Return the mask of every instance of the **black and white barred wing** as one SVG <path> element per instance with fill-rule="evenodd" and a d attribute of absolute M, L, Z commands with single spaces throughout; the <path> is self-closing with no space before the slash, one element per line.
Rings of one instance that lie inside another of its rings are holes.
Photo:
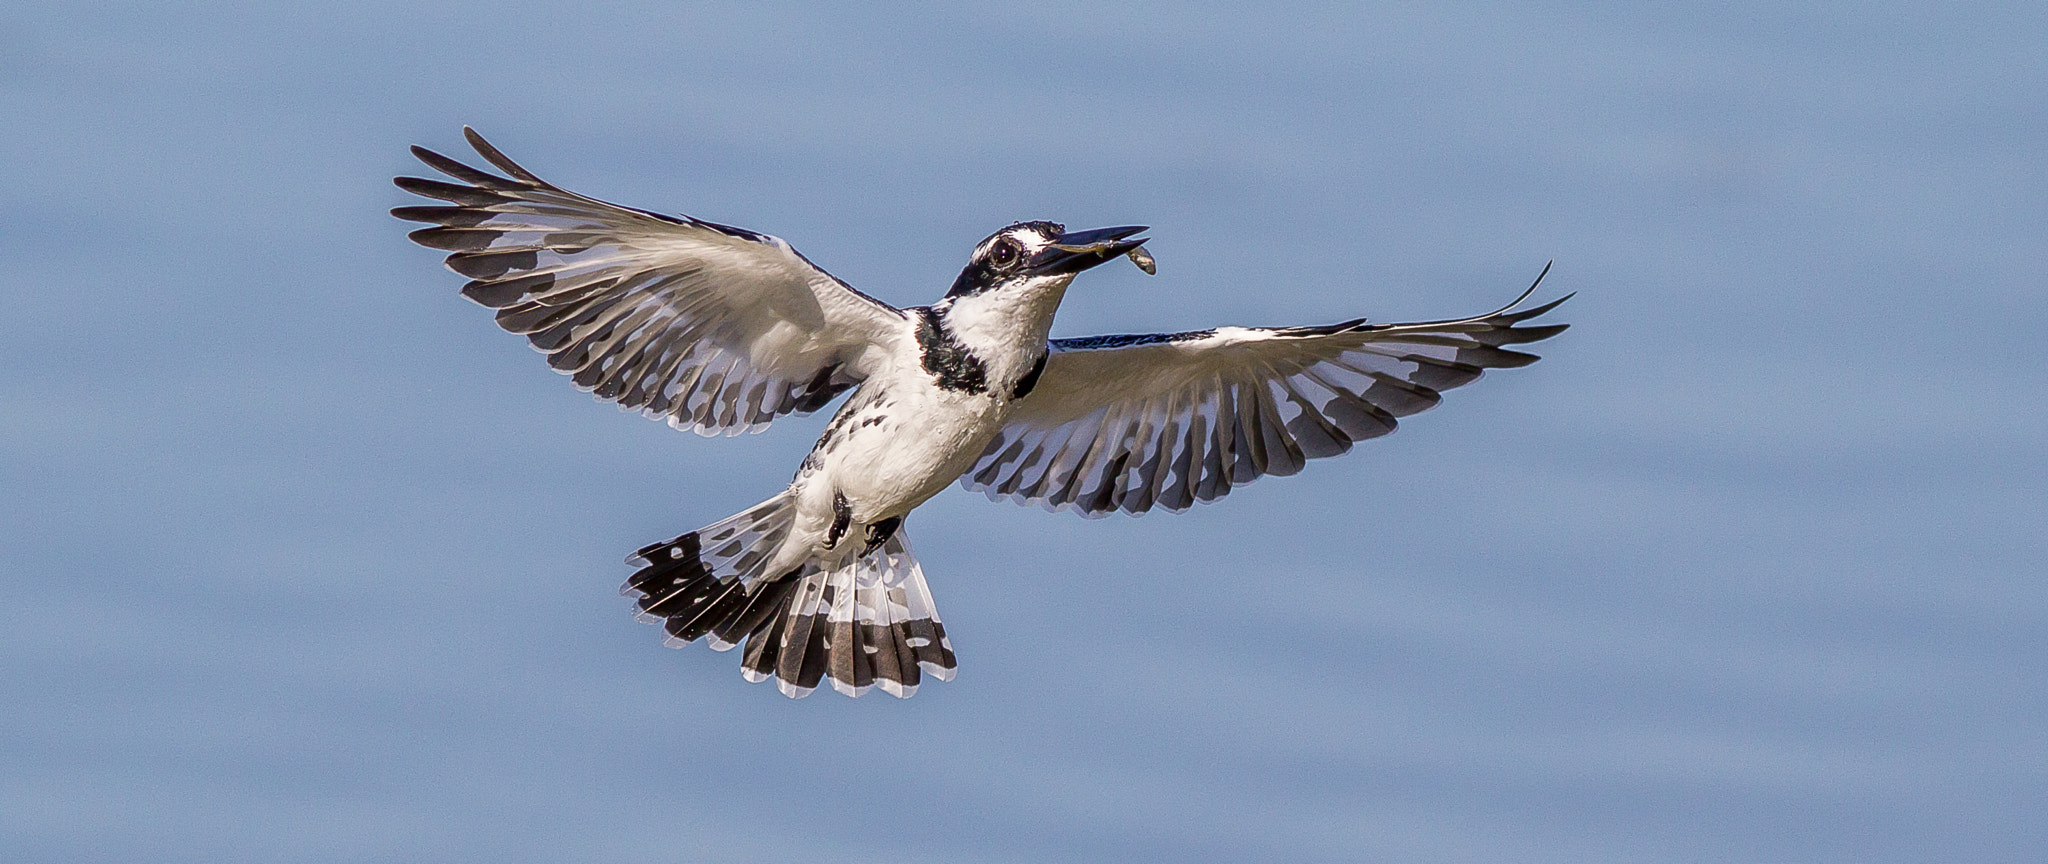
<path fill-rule="evenodd" d="M 1501 347 L 1547 339 L 1568 325 L 1521 325 L 1569 298 L 1516 312 L 1514 304 L 1476 319 L 1371 326 L 1362 319 L 1327 326 L 1287 328 L 1223 328 L 1194 332 L 1056 340 L 1037 387 L 1019 401 L 1009 423 L 962 479 L 964 488 L 1095 517 L 1119 510 L 1137 515 L 1157 506 L 1176 511 L 1216 499 L 1262 475 L 1293 475 L 1310 459 L 1344 454 L 1356 442 L 1392 433 L 1399 418 L 1428 409 L 1440 401 L 1440 392 L 1476 380 L 1485 369 L 1528 365 L 1538 356 Z"/>
<path fill-rule="evenodd" d="M 812 412 L 867 375 L 867 350 L 901 327 L 902 312 L 858 292 L 816 267 L 779 238 L 687 217 L 672 217 L 603 202 L 556 187 L 521 168 L 465 126 L 466 139 L 483 158 L 510 176 L 501 177 L 416 146 L 413 151 L 424 163 L 462 183 L 400 176 L 398 187 L 449 204 L 395 208 L 393 216 L 435 225 L 409 234 L 421 245 L 447 250 L 446 266 L 472 279 L 461 289 L 470 299 L 495 310 L 503 329 L 523 335 L 582 390 L 704 435 L 759 430 L 780 414 Z"/>

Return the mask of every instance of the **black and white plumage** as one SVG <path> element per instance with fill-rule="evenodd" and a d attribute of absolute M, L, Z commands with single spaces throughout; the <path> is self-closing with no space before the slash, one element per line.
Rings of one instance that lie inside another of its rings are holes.
<path fill-rule="evenodd" d="M 1048 339 L 1054 314 L 1077 273 L 1126 254 L 1150 272 L 1138 226 L 1070 232 L 1052 222 L 1018 222 L 981 241 L 946 296 L 929 306 L 895 309 L 831 277 L 778 238 L 739 228 L 614 205 L 561 189 L 523 169 L 465 127 L 468 143 L 504 177 L 415 146 L 414 155 L 459 184 L 401 176 L 399 187 L 446 204 L 394 208 L 394 216 L 433 225 L 410 234 L 417 243 L 449 251 L 447 266 L 471 279 L 462 290 L 596 396 L 707 436 L 759 430 L 781 415 L 809 413 L 852 391 L 786 489 L 747 511 L 636 552 L 624 592 L 679 645 L 705 637 L 719 651 L 743 645 L 742 674 L 802 697 L 824 680 L 854 696 L 874 687 L 908 697 L 926 675 L 949 680 L 957 663 L 902 525 L 909 512 L 955 480 L 990 495 L 1093 515 L 1186 509 L 1267 474 L 1284 475 L 1394 429 L 1398 419 L 1436 405 L 1442 391 L 1477 379 L 1485 369 L 1528 365 L 1537 357 L 1506 347 L 1553 337 L 1567 326 L 1524 324 L 1569 298 L 1512 312 L 1535 288 L 1488 316 L 1411 324 L 1369 324 L 1363 319 L 1318 327 L 1216 329 L 1183 333 Z"/>

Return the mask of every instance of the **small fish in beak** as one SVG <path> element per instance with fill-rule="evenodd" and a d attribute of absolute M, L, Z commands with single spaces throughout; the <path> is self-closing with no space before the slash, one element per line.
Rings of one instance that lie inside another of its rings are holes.
<path fill-rule="evenodd" d="M 1148 275 L 1156 275 L 1156 262 L 1152 255 L 1142 246 L 1130 248 L 1126 255 L 1135 265 Z"/>

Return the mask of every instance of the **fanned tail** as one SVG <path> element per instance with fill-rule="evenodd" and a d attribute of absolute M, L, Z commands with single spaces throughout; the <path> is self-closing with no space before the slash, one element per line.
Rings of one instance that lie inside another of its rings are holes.
<path fill-rule="evenodd" d="M 786 491 L 746 510 L 701 529 L 637 550 L 626 562 L 642 566 L 620 587 L 623 595 L 638 597 L 639 620 L 664 623 L 671 646 L 680 646 L 709 634 L 714 650 L 729 650 L 770 615 L 778 598 L 775 583 L 786 581 L 764 571 L 788 534 L 795 515 L 794 496 Z"/>
<path fill-rule="evenodd" d="M 952 679 L 957 663 L 920 567 L 900 530 L 880 547 L 851 563 L 829 572 L 811 570 L 798 579 L 775 619 L 752 633 L 742 667 L 743 676 L 754 683 L 776 676 L 780 690 L 795 699 L 809 694 L 823 678 L 830 678 L 833 688 L 856 698 L 875 686 L 901 699 L 915 694 L 925 672 L 942 681 Z"/>
<path fill-rule="evenodd" d="M 900 699 L 914 695 L 925 673 L 943 681 L 952 679 L 957 663 L 922 573 L 901 529 L 854 561 L 830 571 L 820 570 L 815 558 L 790 571 L 772 576 L 760 572 L 787 534 L 793 515 L 793 500 L 786 493 L 710 526 L 640 550 L 628 562 L 644 565 L 625 583 L 622 592 L 637 597 L 643 620 L 665 620 L 669 644 L 679 646 L 708 635 L 713 648 L 723 651 L 745 642 L 741 674 L 752 683 L 776 677 L 779 690 L 794 699 L 806 696 L 828 677 L 837 691 L 858 697 L 876 686 Z"/>

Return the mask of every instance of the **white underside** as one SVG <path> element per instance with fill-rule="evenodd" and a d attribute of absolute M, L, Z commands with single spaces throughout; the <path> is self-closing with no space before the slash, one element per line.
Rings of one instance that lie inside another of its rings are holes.
<path fill-rule="evenodd" d="M 792 566 L 815 555 L 822 569 L 830 570 L 853 561 L 866 545 L 862 527 L 893 517 L 904 516 L 954 482 L 977 459 L 1005 422 L 1006 400 L 938 388 L 920 367 L 865 382 L 860 389 L 887 397 L 870 401 L 859 391 L 848 401 L 850 415 L 838 421 L 840 438 L 816 466 L 800 473 L 791 485 L 798 502 L 794 527 L 779 556 Z M 826 545 L 835 516 L 834 500 L 842 495 L 851 511 L 850 525 L 835 547 Z"/>

